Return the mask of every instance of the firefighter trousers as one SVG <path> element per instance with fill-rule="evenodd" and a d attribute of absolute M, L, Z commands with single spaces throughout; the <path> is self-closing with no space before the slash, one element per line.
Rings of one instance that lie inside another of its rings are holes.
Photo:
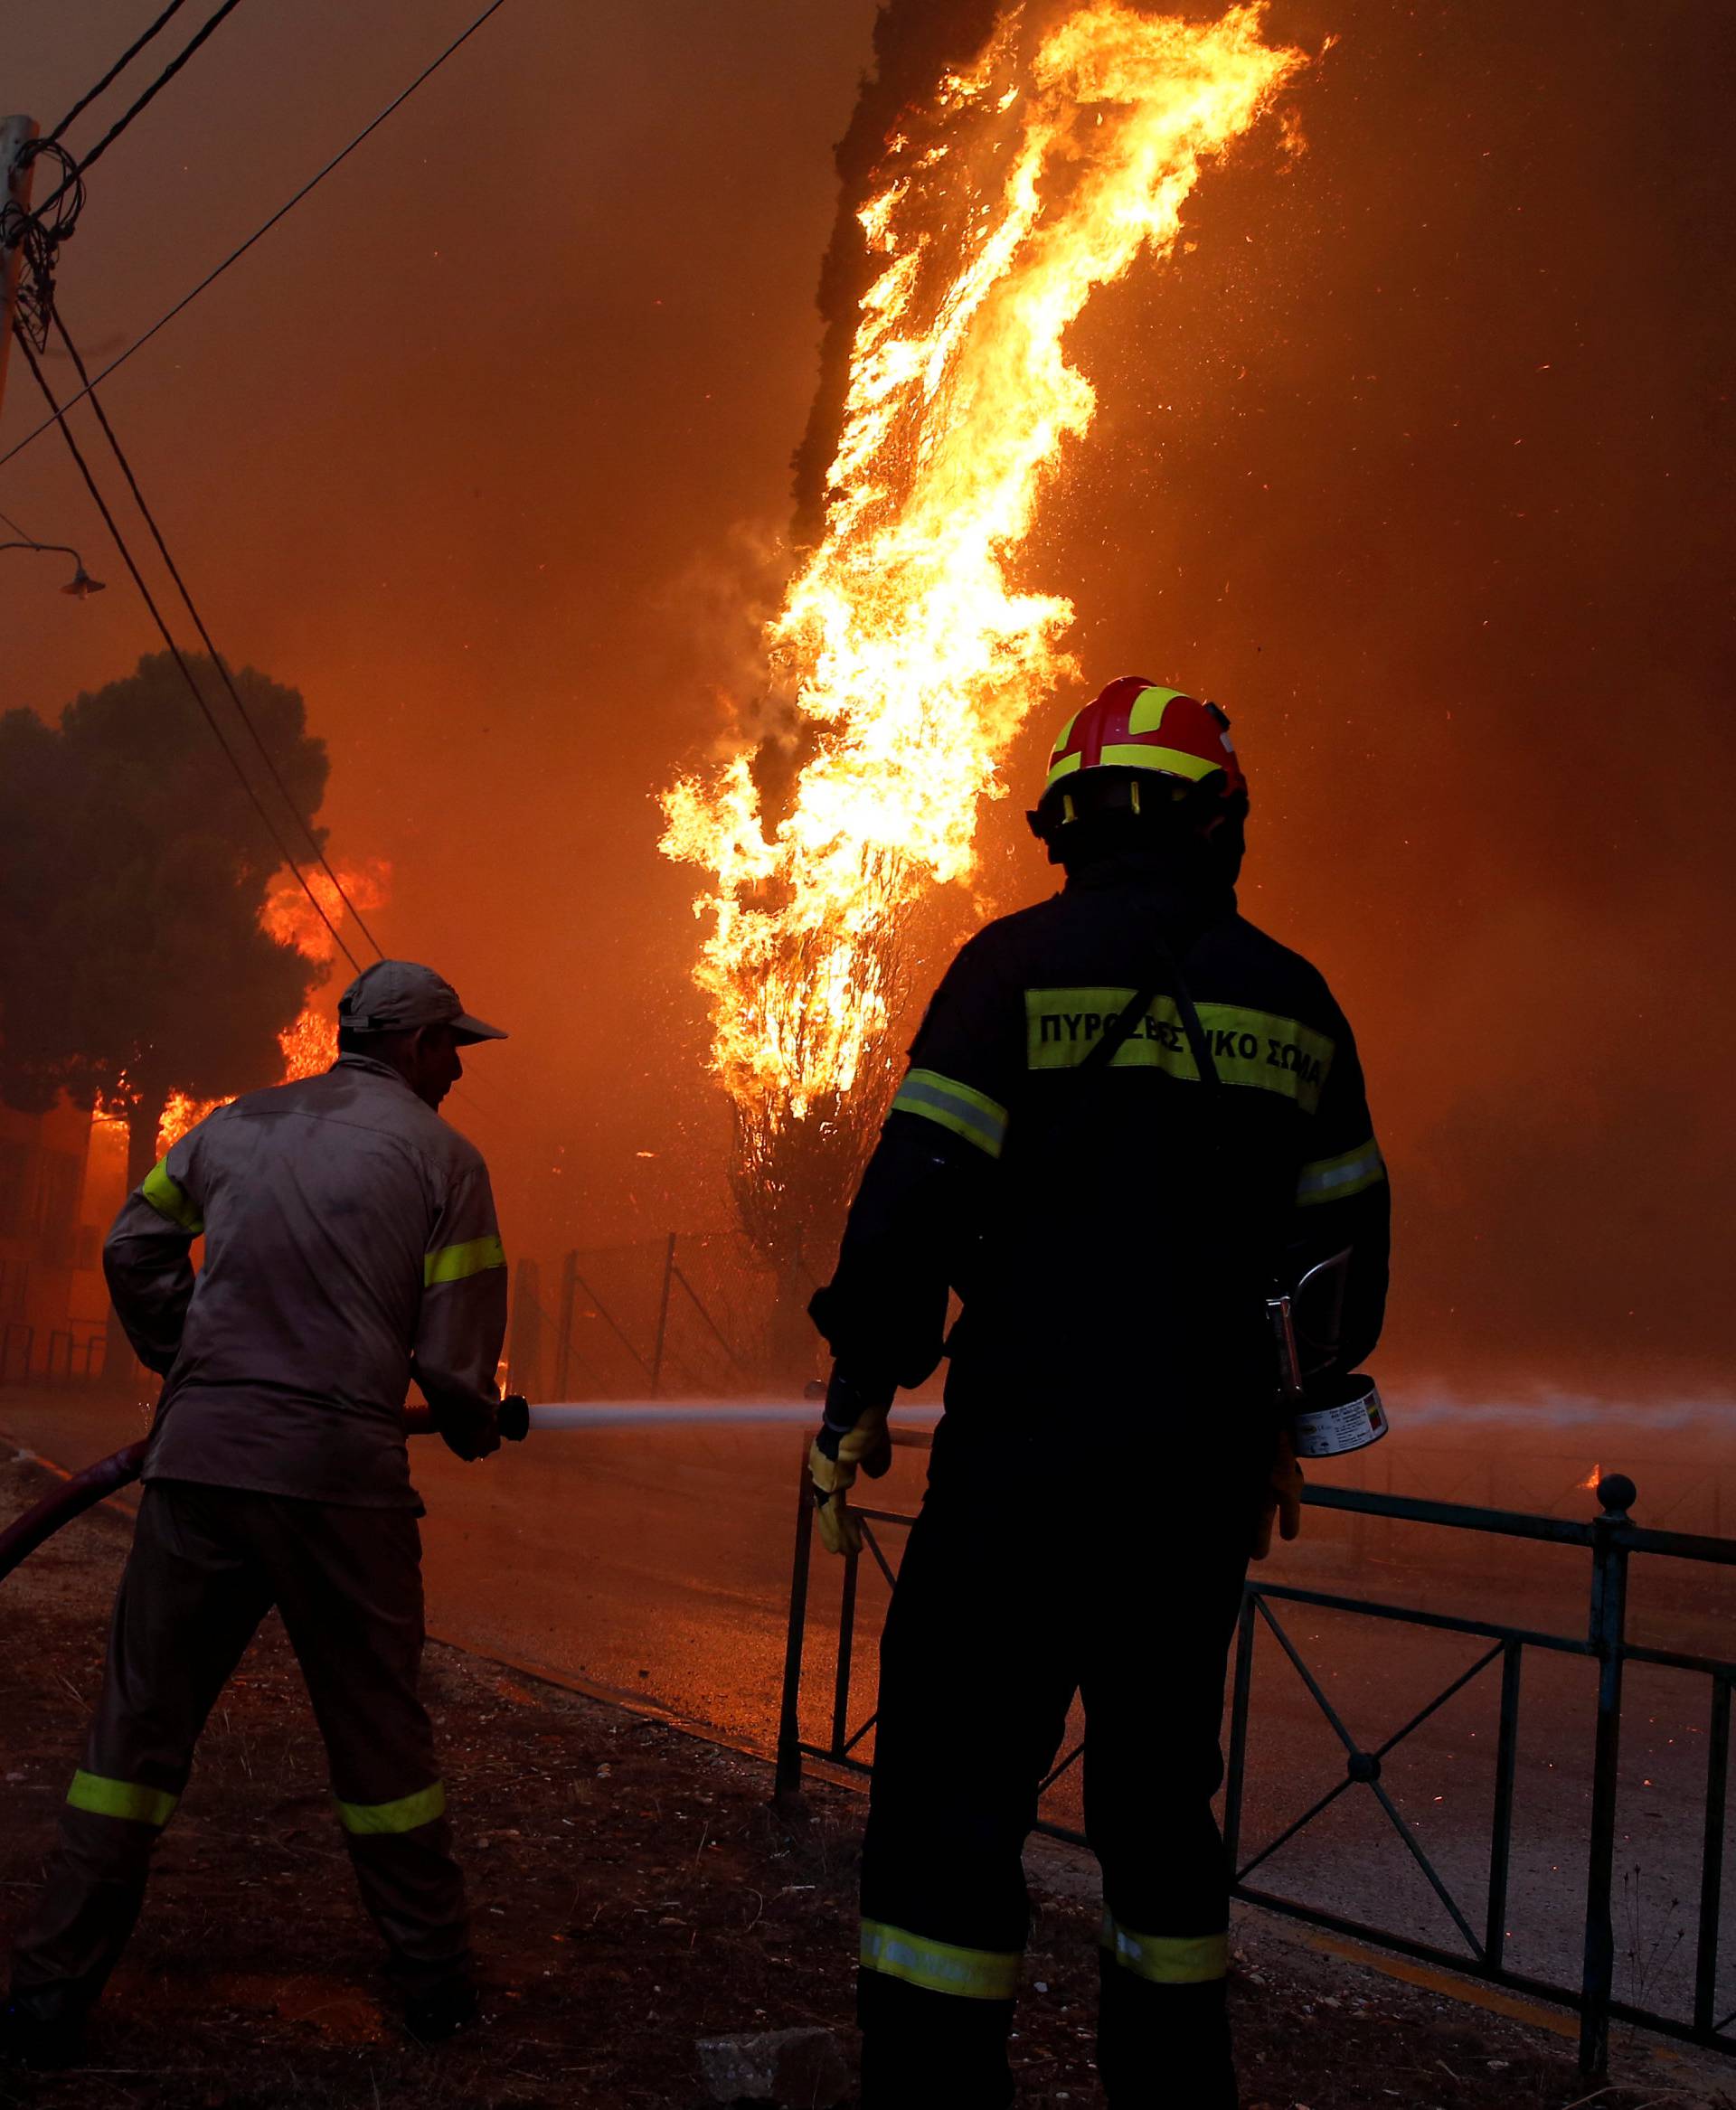
<path fill-rule="evenodd" d="M 931 1489 L 910 1536 L 883 1634 L 872 1798 L 863 1849 L 859 2015 L 863 2033 L 863 2110 L 999 2110 L 1013 2098 L 1007 2046 L 1029 1918 L 1022 1851 L 1078 1693 L 1084 1707 L 1083 1803 L 1086 1835 L 1101 1865 L 1105 1909 L 1099 1950 L 1099 2070 L 1111 2104 L 1147 2110 L 1232 2110 L 1237 2101 L 1225 2004 L 1229 1878 L 1212 1801 L 1223 1776 L 1220 1742 L 1225 1667 L 1245 1573 L 1254 1493 L 1237 1473 L 1215 1494 L 1187 1489 L 1135 1525 L 1114 1515 L 1115 1494 L 1056 1487 Z"/>
<path fill-rule="evenodd" d="M 410 1511 L 354 1508 L 213 1486 L 161 1480 L 147 1484 L 116 1604 L 101 1693 L 34 1916 L 13 1959 L 14 1997 L 44 2020 L 77 2016 L 95 2002 L 128 1938 L 142 1902 L 151 1853 L 189 1778 L 195 1744 L 213 1705 L 265 1615 L 277 1606 L 296 1653 L 327 1751 L 332 1787 L 363 1899 L 386 1943 L 393 1976 L 407 1995 L 437 1990 L 470 1973 L 463 1881 L 453 1857 L 429 1721 L 416 1691 L 424 1636 L 419 1523 Z"/>

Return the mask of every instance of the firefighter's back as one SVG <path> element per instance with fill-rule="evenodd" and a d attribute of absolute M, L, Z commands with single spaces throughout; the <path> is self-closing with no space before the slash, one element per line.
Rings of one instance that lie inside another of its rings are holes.
<path fill-rule="evenodd" d="M 381 1064 L 346 1058 L 326 1074 L 248 1095 L 208 1119 L 165 1164 L 199 1210 L 206 1248 L 147 1463 L 146 1474 L 371 1506 L 412 1506 L 401 1423 L 429 1233 L 446 1192 L 476 1158 L 472 1147 Z"/>
<path fill-rule="evenodd" d="M 1010 1418 L 1028 1418 L 1052 1451 L 1058 1429 L 1088 1446 L 1095 1434 L 1125 1441 L 1128 1420 L 1171 1438 L 1213 1403 L 1269 1397 L 1272 1371 L 1264 1309 L 1292 1222 L 1299 1168 L 1309 1159 L 1334 1065 L 1355 1063 L 1343 1016 L 1315 967 L 1240 917 L 1227 889 L 1218 900 L 1184 901 L 1161 884 L 1137 879 L 1079 885 L 986 928 L 959 958 L 948 1003 L 931 1013 L 912 1058 L 943 1076 L 962 1069 L 1005 1110 L 995 1203 L 962 1292 L 964 1313 L 953 1336 L 948 1399 L 955 1445 L 978 1417 L 990 1416 L 1003 1436 Z M 1090 1060 L 1105 1031 L 1143 991 L 1160 992 L 1109 1063 Z M 1217 1079 L 1202 1080 L 1175 984 L 1178 955 Z"/>

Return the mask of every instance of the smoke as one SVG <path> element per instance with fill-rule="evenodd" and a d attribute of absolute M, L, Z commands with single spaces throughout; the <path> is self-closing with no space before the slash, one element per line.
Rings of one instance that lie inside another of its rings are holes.
<path fill-rule="evenodd" d="M 761 522 L 737 523 L 717 548 L 699 554 L 657 597 L 657 606 L 685 635 L 700 674 L 702 691 L 716 715 L 718 730 L 709 759 L 721 764 L 747 748 L 764 826 L 772 833 L 785 816 L 800 771 L 816 751 L 816 729 L 797 709 L 793 692 L 768 660 L 763 633 L 780 604 L 791 569 L 792 548 L 788 535 Z"/>

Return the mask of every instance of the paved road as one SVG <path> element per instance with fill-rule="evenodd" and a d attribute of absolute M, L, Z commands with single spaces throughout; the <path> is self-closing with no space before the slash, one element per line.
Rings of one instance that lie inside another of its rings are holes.
<path fill-rule="evenodd" d="M 655 1701 L 730 1737 L 765 1745 L 775 1730 L 800 1440 L 788 1430 L 683 1428 L 542 1436 L 471 1468 L 426 1441 L 413 1454 L 429 1513 L 425 1526 L 430 1627 L 442 1637 L 591 1686 Z M 1705 1780 L 1708 1681 L 1672 1672 L 1630 1670 L 1618 1868 L 1617 1941 L 1625 1991 L 1680 2012 L 1688 1999 Z M 1270 1564 L 1267 1579 L 1573 1635 L 1584 1633 L 1589 1562 L 1585 1553 L 1315 1513 L 1307 1538 Z M 1510 1901 L 1508 1961 L 1542 1976 L 1577 1975 L 1593 1683 L 1589 1663 L 1527 1651 Z M 1484 1926 L 1499 1665 L 1493 1666 L 1432 1717 L 1386 1761 L 1382 1785 L 1479 1936 Z M 1300 1606 L 1276 1607 L 1279 1619 L 1359 1745 L 1376 1747 L 1473 1663 L 1487 1644 Z M 1429 1423 L 1339 1475 L 1416 1491 L 1585 1515 L 1591 1430 L 1477 1424 L 1471 1446 Z M 1261 1869 L 1258 1879 L 1274 1889 L 1454 1945 L 1452 1919 L 1366 1788 L 1355 1787 Z M 1244 1860 L 1344 1776 L 1342 1747 L 1270 1632 L 1260 1633 L 1242 1851 Z M 1731 1572 L 1640 1562 L 1631 1630 L 1650 1644 L 1722 1656 L 1734 1654 Z M 85 1464 L 136 1433 L 136 1416 L 74 1392 L 0 1395 L 0 1431 L 67 1466 Z M 1704 1530 L 1722 1497 L 1703 1428 L 1653 1431 L 1645 1466 L 1620 1461 L 1673 1508 L 1672 1524 Z M 838 1588 L 836 1564 L 817 1563 L 803 1719 L 817 1741 L 827 1734 Z M 863 1566 L 851 1726 L 873 1711 L 873 1646 L 885 1587 Z M 873 1498 L 886 1509 L 909 1510 L 920 1496 L 921 1454 L 902 1452 Z M 1721 2014 L 1736 2005 L 1736 1878 L 1727 1873 Z M 1074 1775 L 1052 1794 L 1051 1814 L 1077 1823 Z M 1162 1675 L 1160 1607 L 1152 1632 L 1153 1674 Z"/>

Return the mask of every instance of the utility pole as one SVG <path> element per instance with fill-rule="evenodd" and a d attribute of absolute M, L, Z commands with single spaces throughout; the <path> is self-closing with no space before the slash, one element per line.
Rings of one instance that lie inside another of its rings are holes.
<path fill-rule="evenodd" d="M 37 121 L 24 115 L 0 119 L 0 171 L 5 171 L 6 203 L 22 214 L 30 211 L 34 159 L 20 164 L 19 158 L 25 147 L 38 137 Z M 16 242 L 7 243 L 0 234 L 0 408 L 4 405 L 5 381 L 16 305 L 16 290 L 23 262 L 23 247 Z"/>

